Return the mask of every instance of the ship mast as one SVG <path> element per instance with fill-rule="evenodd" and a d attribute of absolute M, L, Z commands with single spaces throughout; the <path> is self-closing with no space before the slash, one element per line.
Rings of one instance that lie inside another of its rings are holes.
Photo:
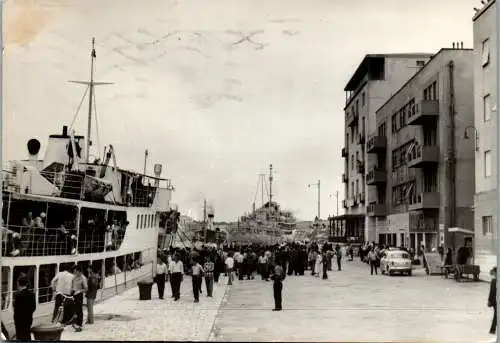
<path fill-rule="evenodd" d="M 109 85 L 113 83 L 109 82 L 94 82 L 94 62 L 96 57 L 95 44 L 95 38 L 92 38 L 91 60 L 90 71 L 90 81 L 75 81 L 71 80 L 68 82 L 87 85 L 89 89 L 89 97 L 87 129 L 86 159 L 87 165 L 90 161 L 90 147 L 92 144 L 91 138 L 92 118 L 92 110 L 95 105 L 94 87 L 100 85 Z"/>

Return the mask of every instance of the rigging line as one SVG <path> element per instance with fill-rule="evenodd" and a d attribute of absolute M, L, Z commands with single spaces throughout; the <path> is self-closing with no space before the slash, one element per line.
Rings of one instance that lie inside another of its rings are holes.
<path fill-rule="evenodd" d="M 94 114 L 96 126 L 96 130 L 97 144 L 98 150 L 97 157 L 100 158 L 101 145 L 100 144 L 100 137 L 99 133 L 98 120 L 97 114 L 96 101 L 95 90 L 93 93 L 93 100 Z M 103 157 L 104 159 L 104 156 Z"/>
<path fill-rule="evenodd" d="M 89 86 L 87 86 L 87 87 L 78 106 L 75 114 L 72 120 L 70 127 L 70 133 L 73 128 L 73 126 L 77 118 L 79 112 L 84 101 L 88 91 L 89 91 Z"/>

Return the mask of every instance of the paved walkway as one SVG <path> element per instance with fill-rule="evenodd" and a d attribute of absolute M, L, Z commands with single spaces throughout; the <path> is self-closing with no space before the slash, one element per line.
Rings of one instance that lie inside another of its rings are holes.
<path fill-rule="evenodd" d="M 62 340 L 81 340 L 88 341 L 93 340 L 97 341 L 104 340 L 116 341 L 139 340 L 156 340 L 160 341 L 169 340 L 186 340 L 207 341 L 226 289 L 227 279 L 223 277 L 219 280 L 219 284 L 214 284 L 214 293 L 212 298 L 207 298 L 204 284 L 199 303 L 194 303 L 192 293 L 191 278 L 185 276 L 181 288 L 181 299 L 176 302 L 169 298 L 171 294 L 169 284 L 166 285 L 165 300 L 159 300 L 156 285 L 153 285 L 152 301 L 138 301 L 139 293 L 136 287 L 95 306 L 95 324 L 84 326 L 83 332 L 75 332 L 69 325 L 62 334 Z"/>
<path fill-rule="evenodd" d="M 468 282 L 460 283 L 437 276 L 427 276 L 423 270 L 417 270 L 412 277 L 369 275 L 369 266 L 356 262 L 347 262 L 342 272 L 331 271 L 328 280 L 322 280 L 309 275 L 287 277 L 284 286 L 284 312 L 273 312 L 272 283 L 259 280 L 237 281 L 231 288 L 215 323 L 210 339 L 218 341 L 392 341 L 477 342 L 490 338 L 488 333 L 492 312 L 485 304 L 489 285 L 483 282 Z"/>

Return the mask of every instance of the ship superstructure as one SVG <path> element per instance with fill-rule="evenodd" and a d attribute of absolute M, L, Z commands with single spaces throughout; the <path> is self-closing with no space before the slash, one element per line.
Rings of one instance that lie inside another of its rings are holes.
<path fill-rule="evenodd" d="M 122 169 L 117 166 L 114 147 L 110 144 L 105 148 L 103 159 L 90 156 L 92 115 L 95 104 L 94 87 L 102 83 L 93 81 L 95 51 L 92 45 L 90 81 L 76 82 L 86 85 L 89 96 L 88 128 L 87 137 L 78 134 L 64 125 L 61 133 L 50 135 L 44 158 L 38 159 L 41 143 L 35 139 L 30 139 L 27 145 L 29 156 L 27 160 L 12 161 L 3 169 L 2 197 L 1 296 L 1 321 L 12 333 L 13 325 L 12 300 L 17 278 L 22 274 L 27 275 L 37 300 L 37 309 L 35 313 L 35 323 L 49 320 L 53 309 L 53 291 L 50 285 L 52 278 L 67 264 L 80 264 L 86 272 L 88 267 L 101 274 L 103 281 L 102 289 L 98 291 L 97 301 L 110 297 L 146 278 L 155 276 L 159 231 L 165 229 L 165 218 L 169 212 L 173 188 L 170 179 L 161 178 L 162 164 L 155 164 L 154 175 Z"/>

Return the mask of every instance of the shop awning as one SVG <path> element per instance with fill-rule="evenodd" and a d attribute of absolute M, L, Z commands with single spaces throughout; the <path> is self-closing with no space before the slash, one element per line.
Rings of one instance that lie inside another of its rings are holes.
<path fill-rule="evenodd" d="M 470 235 L 474 235 L 475 234 L 473 230 L 465 229 L 466 228 L 455 227 L 451 227 L 453 228 L 449 228 L 448 231 L 450 233 L 461 233 Z"/>

